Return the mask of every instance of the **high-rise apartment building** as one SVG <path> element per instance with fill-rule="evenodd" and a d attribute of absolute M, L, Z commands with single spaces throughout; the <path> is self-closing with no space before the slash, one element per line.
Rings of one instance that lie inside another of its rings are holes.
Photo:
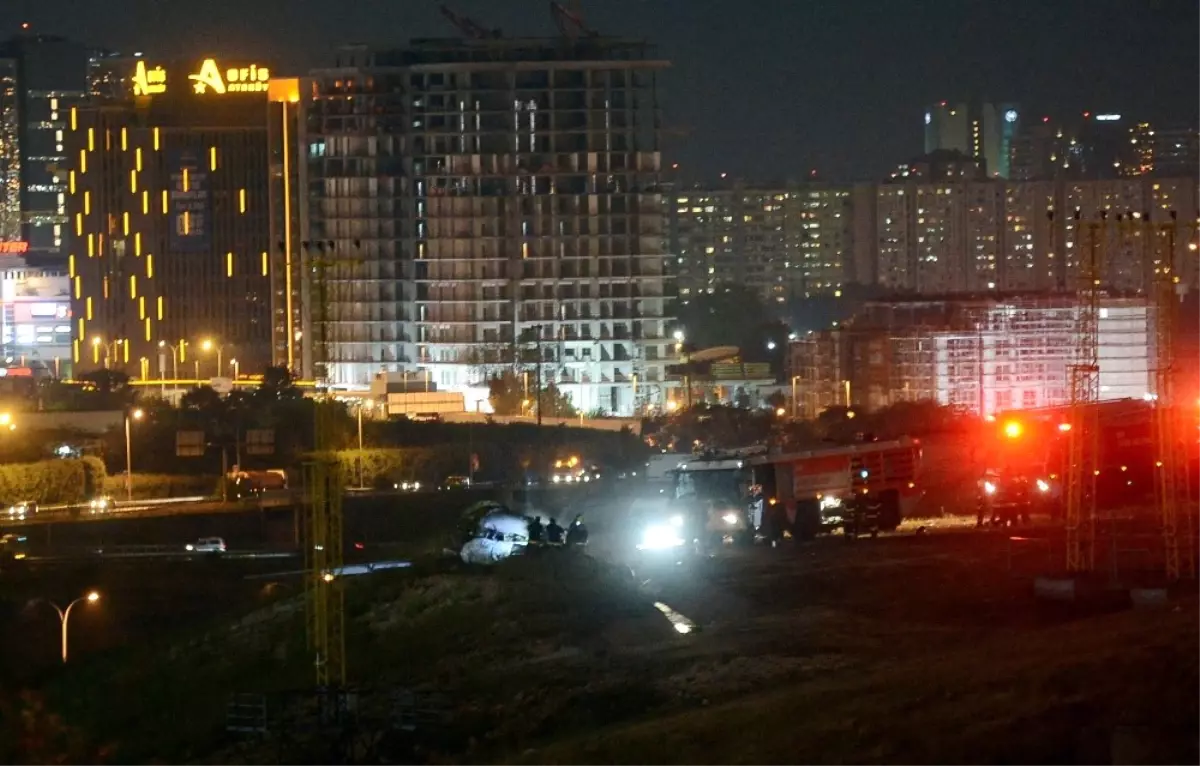
<path fill-rule="evenodd" d="M 1012 152 L 1013 178 L 1017 180 L 1108 180 L 1127 177 L 1154 176 L 1165 178 L 1195 176 L 1200 172 L 1200 135 L 1195 127 L 1164 127 L 1129 119 L 1121 114 L 1089 111 L 1064 120 L 1046 116 L 1027 125 L 1017 137 Z"/>
<path fill-rule="evenodd" d="M 69 162 L 63 145 L 67 111 L 87 99 L 88 54 L 84 46 L 59 37 L 23 34 L 0 43 L 0 192 L 0 242 L 19 243 L 30 265 L 61 268 L 66 262 L 66 178 Z"/>
<path fill-rule="evenodd" d="M 869 280 L 870 260 L 859 257 L 873 236 L 855 225 L 873 218 L 859 207 L 874 204 L 873 195 L 862 195 L 863 185 L 840 185 L 809 183 L 757 188 L 736 184 L 723 188 L 694 188 L 675 192 L 665 200 L 671 254 L 675 257 L 680 301 L 684 303 L 700 292 L 712 292 L 722 285 L 737 284 L 755 289 L 766 302 L 774 304 L 820 295 L 837 296 L 847 283 Z"/>
<path fill-rule="evenodd" d="M 233 372 L 259 372 L 271 361 L 271 311 L 268 196 L 267 92 L 270 73 L 266 66 L 236 62 L 149 62 L 138 59 L 130 76 L 131 90 L 125 100 L 72 109 L 64 115 L 66 152 L 73 159 L 66 180 L 70 219 L 69 260 L 75 328 L 74 358 L 80 368 L 116 367 L 135 377 L 224 377 Z"/>
<path fill-rule="evenodd" d="M 925 153 L 930 154 L 941 151 L 957 152 L 982 161 L 990 178 L 1009 178 L 1011 171 L 1010 162 L 1012 147 L 1021 125 L 1021 110 L 1014 104 L 980 104 L 952 103 L 944 101 L 925 109 Z"/>
<path fill-rule="evenodd" d="M 657 71 L 667 66 L 642 42 L 588 36 L 575 41 L 526 39 L 418 40 L 398 50 L 346 49 L 333 67 L 312 72 L 311 95 L 297 102 L 305 113 L 304 170 L 309 200 L 301 215 L 282 255 L 293 263 L 316 257 L 323 277 L 300 287 L 300 318 L 283 311 L 283 332 L 276 331 L 276 358 L 307 359 L 294 340 L 308 326 L 326 341 L 327 378 L 335 385 L 364 386 L 379 372 L 423 372 L 439 387 L 486 399 L 486 377 L 517 366 L 533 375 L 533 355 L 540 349 L 543 378 L 560 386 L 580 409 L 631 413 L 637 404 L 662 400 L 669 354 L 673 281 L 666 258 L 659 178 Z M 280 222 L 284 205 L 281 198 L 273 205 Z M 279 173 L 284 156 L 273 150 Z"/>

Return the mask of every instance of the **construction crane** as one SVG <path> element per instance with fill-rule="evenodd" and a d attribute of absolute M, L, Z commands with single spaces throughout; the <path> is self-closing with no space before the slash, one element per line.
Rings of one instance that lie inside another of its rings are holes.
<path fill-rule="evenodd" d="M 344 566 L 343 515 L 342 500 L 345 486 L 339 462 L 331 455 L 336 448 L 337 408 L 327 399 L 316 403 L 314 418 L 314 457 L 304 464 L 304 480 L 306 504 L 303 544 L 305 552 L 307 637 L 314 659 L 317 689 L 344 689 L 346 682 L 344 589 L 339 574 Z M 315 250 L 320 254 L 309 258 L 315 340 L 313 351 L 314 378 L 328 384 L 330 305 L 328 269 L 359 262 L 354 259 L 330 257 L 336 246 L 333 241 L 303 242 L 305 250 Z"/>
<path fill-rule="evenodd" d="M 440 13 L 467 38 L 476 40 L 497 39 L 502 37 L 501 29 L 487 29 L 470 18 L 457 13 L 444 4 L 439 6 Z"/>
<path fill-rule="evenodd" d="M 549 5 L 551 15 L 559 31 L 563 36 L 573 40 L 581 35 L 588 38 L 598 37 L 599 33 L 587 26 L 578 10 L 570 10 L 555 0 L 551 0 Z"/>

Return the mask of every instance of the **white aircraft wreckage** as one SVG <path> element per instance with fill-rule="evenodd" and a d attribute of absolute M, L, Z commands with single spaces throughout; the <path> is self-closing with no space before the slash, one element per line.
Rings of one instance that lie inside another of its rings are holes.
<path fill-rule="evenodd" d="M 528 519 L 507 509 L 498 503 L 484 502 L 468 508 L 463 514 L 460 530 L 466 538 L 458 554 L 464 564 L 493 565 L 515 555 L 523 554 L 528 546 L 530 536 Z"/>

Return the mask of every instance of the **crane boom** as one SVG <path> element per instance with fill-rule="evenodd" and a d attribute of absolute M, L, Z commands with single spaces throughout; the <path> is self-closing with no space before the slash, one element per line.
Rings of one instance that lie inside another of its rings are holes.
<path fill-rule="evenodd" d="M 457 13 L 444 4 L 439 6 L 440 13 L 465 36 L 471 40 L 499 39 L 502 35 L 499 29 L 487 29 L 470 18 Z"/>
<path fill-rule="evenodd" d="M 579 13 L 568 9 L 556 0 L 550 0 L 550 13 L 562 35 L 571 39 L 575 39 L 581 34 L 586 37 L 597 37 L 599 33 L 587 26 Z"/>

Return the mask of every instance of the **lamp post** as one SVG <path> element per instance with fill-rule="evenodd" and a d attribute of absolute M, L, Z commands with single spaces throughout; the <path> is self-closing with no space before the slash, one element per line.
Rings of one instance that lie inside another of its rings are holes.
<path fill-rule="evenodd" d="M 357 426 L 358 448 L 358 469 L 359 489 L 365 489 L 364 478 L 363 429 L 363 403 L 359 401 L 357 409 Z"/>
<path fill-rule="evenodd" d="M 134 409 L 126 413 L 124 425 L 125 429 L 126 457 L 126 480 L 127 500 L 132 500 L 132 483 L 131 460 L 131 420 L 140 420 L 144 414 L 143 410 L 139 409 Z"/>
<path fill-rule="evenodd" d="M 69 603 L 65 609 L 61 608 L 53 602 L 46 599 L 41 599 L 54 608 L 60 620 L 61 626 L 61 657 L 64 664 L 68 661 L 68 628 L 69 618 L 73 607 L 81 602 L 86 602 L 90 604 L 96 603 L 100 598 L 100 594 L 94 590 Z"/>
<path fill-rule="evenodd" d="M 240 366 L 238 360 L 235 358 L 230 360 L 230 364 L 233 369 L 233 378 L 235 381 L 239 378 L 240 372 Z"/>
<path fill-rule="evenodd" d="M 224 345 L 217 343 L 210 339 L 204 339 L 201 343 L 201 349 L 206 352 L 215 350 L 216 354 L 216 363 L 217 376 L 221 376 L 222 366 L 222 356 Z"/>
<path fill-rule="evenodd" d="M 104 352 L 104 369 L 110 369 L 110 359 L 116 356 L 116 348 L 124 343 L 124 339 L 115 339 L 109 342 L 104 341 L 100 336 L 93 336 L 91 343 L 93 347 L 95 356 L 98 357 L 100 349 L 103 348 Z"/>

